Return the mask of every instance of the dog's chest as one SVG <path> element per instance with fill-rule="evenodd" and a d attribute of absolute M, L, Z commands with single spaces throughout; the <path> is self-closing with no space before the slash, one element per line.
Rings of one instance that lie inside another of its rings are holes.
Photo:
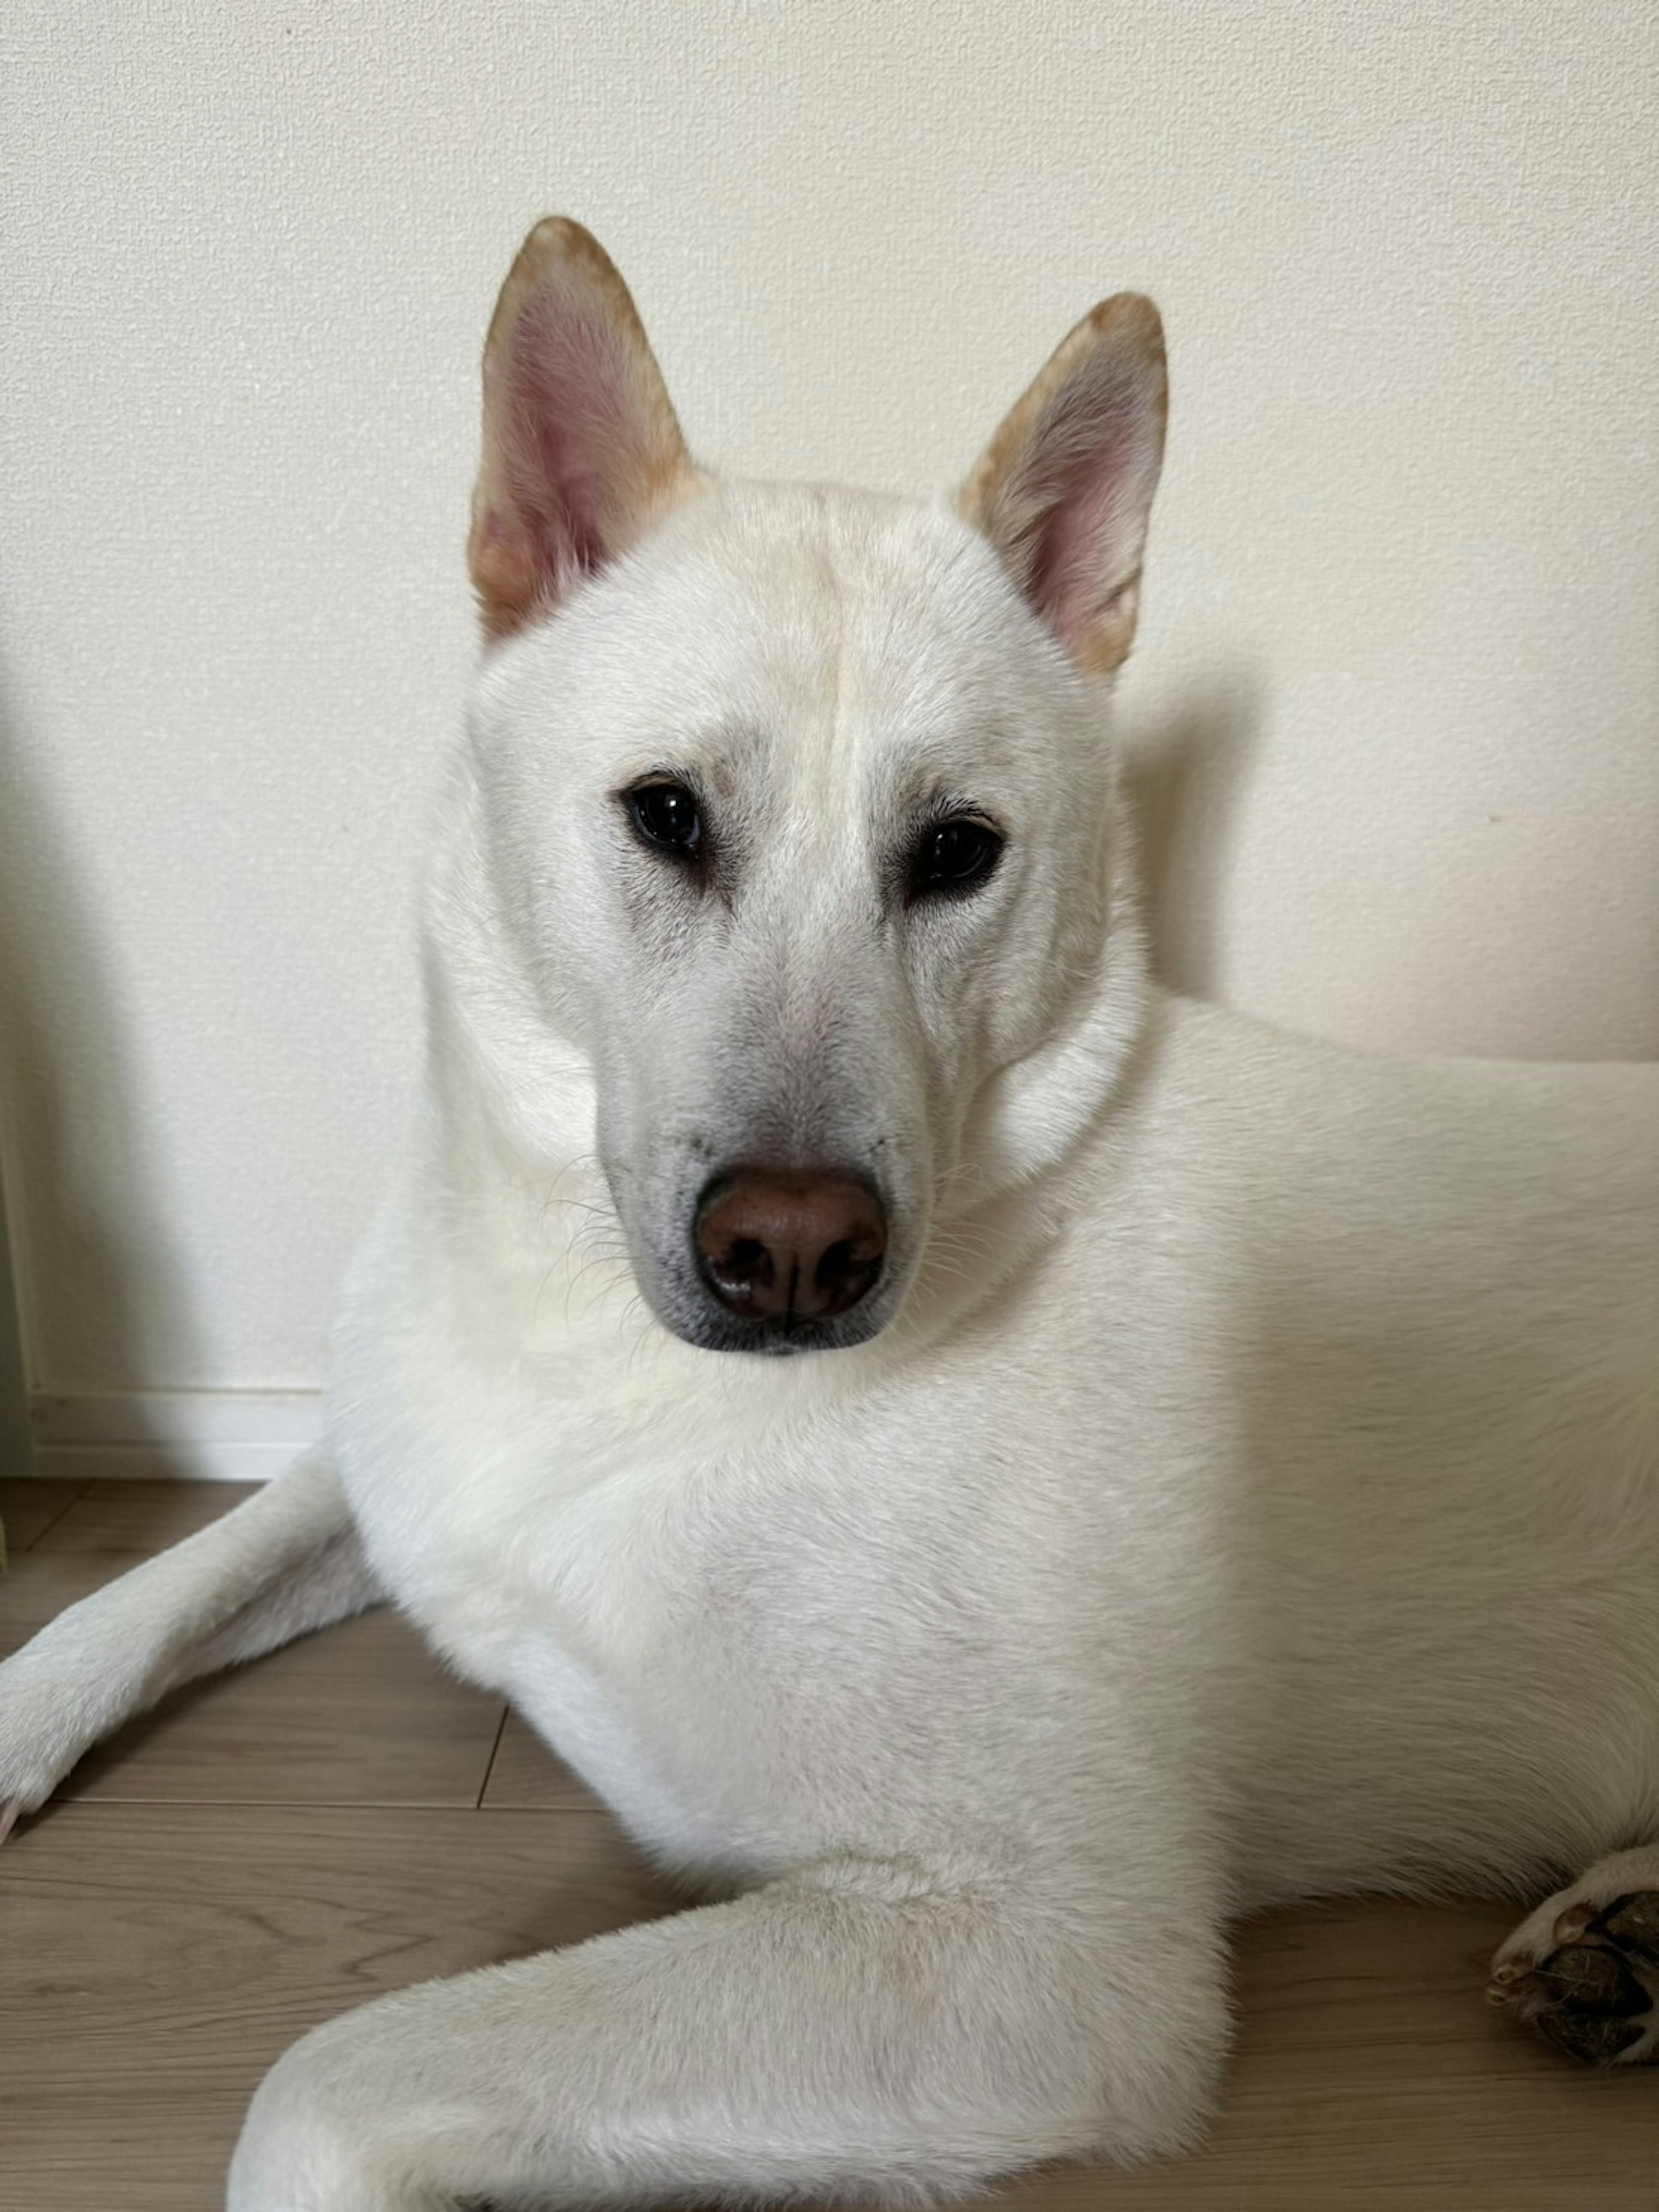
<path fill-rule="evenodd" d="M 708 1705 L 693 1686 L 730 1674 L 731 1611 L 714 1597 L 691 1516 L 671 1495 L 675 1480 L 696 1480 L 695 1470 L 654 1468 L 652 1480 L 544 1498 L 527 1511 L 481 1523 L 464 1514 L 451 1527 L 441 1556 L 435 1550 L 416 1564 L 410 1601 L 432 1638 L 469 1673 L 501 1689 L 561 1756 L 635 1829 L 676 1854 L 703 1858 L 714 1846 L 707 1788 L 687 1790 L 682 1771 L 688 1733 L 699 1737 L 704 1783 L 726 1763 L 708 1738 Z"/>
<path fill-rule="evenodd" d="M 986 1596 L 984 1559 L 963 1516 L 929 1477 L 886 1463 L 878 1498 L 871 1497 L 867 1458 L 848 1433 L 782 1456 L 775 1440 L 722 1437 L 719 1450 L 697 1444 L 695 1420 L 644 1439 L 584 1412 L 558 1437 L 491 1452 L 489 1470 L 465 1480 L 434 1461 L 412 1483 L 406 1462 L 396 1488 L 368 1485 L 357 1503 L 371 1550 L 389 1584 L 438 1647 L 471 1677 L 501 1689 L 570 1765 L 658 1851 L 709 1874 L 763 1872 L 829 1845 L 848 1828 L 891 1827 L 924 1777 L 945 1793 L 970 1785 L 972 1714 L 1002 1709 L 994 1687 L 976 1698 L 975 1682 L 1007 1677 L 990 1647 L 1011 1625 Z M 947 1713 L 956 1741 L 940 1754 Z"/>

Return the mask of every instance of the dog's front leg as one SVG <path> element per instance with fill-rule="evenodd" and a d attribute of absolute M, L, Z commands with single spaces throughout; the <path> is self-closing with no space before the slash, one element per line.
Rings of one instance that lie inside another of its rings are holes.
<path fill-rule="evenodd" d="M 337 1476 L 327 1458 L 319 1452 L 213 1524 L 59 1614 L 0 1669 L 0 1840 L 21 1814 L 35 1809 L 91 1745 L 179 1684 L 247 1659 L 377 1601 L 381 1594 L 363 1557 Z"/>
<path fill-rule="evenodd" d="M 630 2205 L 685 2193 L 726 2201 L 835 2190 L 907 2202 L 957 2191 L 1052 2157 L 1085 2154 L 1131 2159 L 1188 2147 L 1206 2119 L 1225 2033 L 1220 1945 L 1215 1923 L 1175 1924 L 1161 1899 L 1130 1911 L 1121 1893 L 1109 1911 L 933 1882 L 921 1869 L 839 1860 L 811 1868 L 737 1900 L 386 1998 L 315 2031 L 280 2061 L 256 2095 L 231 2171 L 228 2212 L 441 2212 Z"/>

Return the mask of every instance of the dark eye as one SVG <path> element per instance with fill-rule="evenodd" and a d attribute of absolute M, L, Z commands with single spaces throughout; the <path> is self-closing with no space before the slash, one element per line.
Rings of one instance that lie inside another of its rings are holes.
<path fill-rule="evenodd" d="M 676 857 L 689 860 L 696 856 L 702 841 L 702 822 L 696 798 L 687 787 L 667 781 L 642 785 L 626 793 L 625 803 L 637 832 L 646 842 Z"/>
<path fill-rule="evenodd" d="M 924 833 L 913 858 L 910 888 L 912 896 L 964 892 L 984 882 L 994 870 L 1003 847 L 1003 840 L 988 823 L 965 816 L 939 823 Z"/>

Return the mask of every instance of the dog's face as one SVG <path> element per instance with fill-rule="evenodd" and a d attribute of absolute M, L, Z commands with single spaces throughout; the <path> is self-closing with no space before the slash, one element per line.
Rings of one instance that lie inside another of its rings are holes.
<path fill-rule="evenodd" d="M 666 1327 L 709 1349 L 790 1352 L 860 1343 L 892 1318 L 921 1261 L 937 1206 L 975 1175 L 963 1147 L 988 1089 L 1061 1030 L 1100 960 L 1109 878 L 1111 774 L 1091 673 L 1112 667 L 1127 649 L 1164 415 L 1158 324 L 1144 301 L 1113 302 L 1076 331 L 1011 419 L 958 505 L 933 508 L 849 493 L 718 484 L 693 468 L 622 283 L 586 233 L 550 223 L 533 233 L 503 293 L 486 357 L 485 462 L 475 514 L 472 565 L 492 639 L 473 705 L 474 860 L 498 939 L 529 985 L 520 1006 L 591 1069 L 598 1152 L 641 1290 Z"/>

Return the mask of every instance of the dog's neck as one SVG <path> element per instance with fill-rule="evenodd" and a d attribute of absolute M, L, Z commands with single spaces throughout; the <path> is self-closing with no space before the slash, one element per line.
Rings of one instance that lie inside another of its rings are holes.
<path fill-rule="evenodd" d="M 1108 1117 L 1130 1075 L 1146 1028 L 1151 996 L 1137 862 L 1132 836 L 1121 819 L 1112 832 L 1103 930 L 1093 962 L 1078 981 L 1061 1019 L 1033 1052 L 999 1070 L 982 1085 L 964 1117 L 961 1143 L 963 1202 L 971 1206 L 1049 1185 Z M 947 1219 L 957 1208 L 941 1192 L 939 1214 Z"/>

